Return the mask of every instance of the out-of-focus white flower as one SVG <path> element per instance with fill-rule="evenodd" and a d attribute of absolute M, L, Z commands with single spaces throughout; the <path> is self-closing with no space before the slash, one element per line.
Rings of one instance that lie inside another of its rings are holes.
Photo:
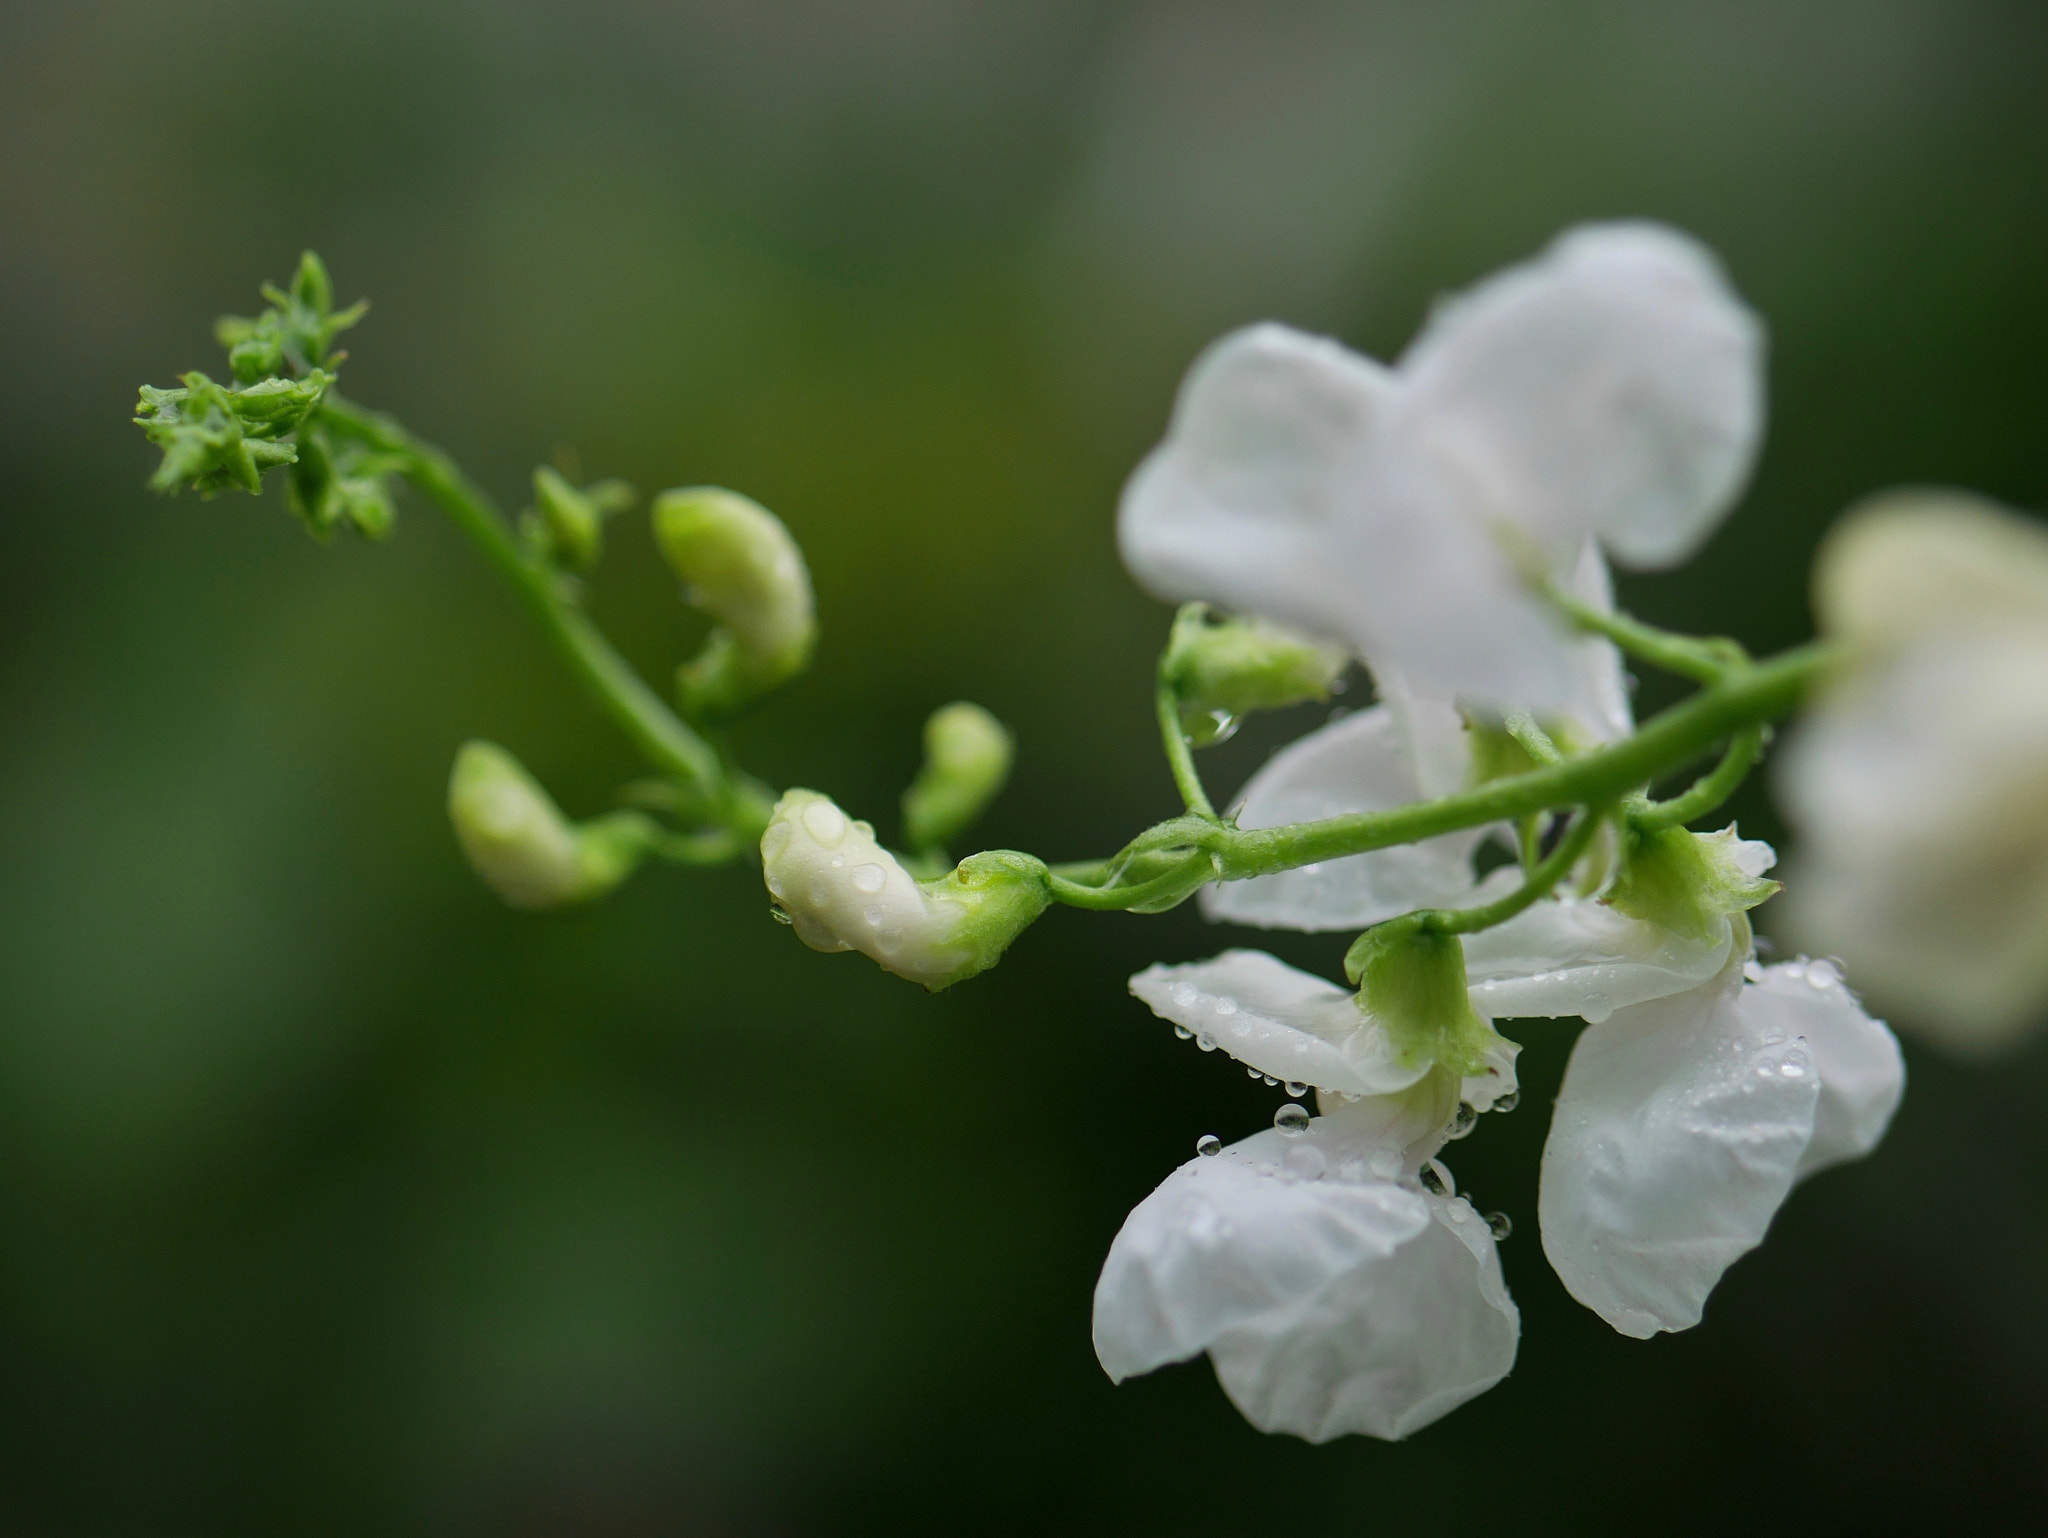
<path fill-rule="evenodd" d="M 1570 230 L 1534 261 L 1506 270 L 1440 308 L 1394 370 L 1326 341 L 1268 323 L 1225 336 L 1196 362 L 1183 386 L 1166 440 L 1138 469 L 1124 493 L 1118 531 L 1126 563 L 1146 588 L 1171 599 L 1201 598 L 1339 639 L 1429 696 L 1539 711 L 1565 705 L 1574 694 L 1573 638 L 1530 588 L 1530 577 L 1565 577 L 1589 536 L 1632 567 L 1665 567 L 1690 555 L 1730 503 L 1751 466 L 1762 423 L 1761 326 L 1729 289 L 1711 255 L 1690 238 L 1653 224 L 1617 223 Z"/>
<path fill-rule="evenodd" d="M 475 872 L 510 906 L 538 911 L 588 901 L 611 891 L 635 869 L 648 848 L 648 824 L 638 813 L 617 813 L 582 824 L 571 823 L 548 793 L 508 751 L 490 742 L 472 741 L 462 747 L 452 767 L 447 805 L 457 837 Z"/>
<path fill-rule="evenodd" d="M 1225 1392 L 1254 1426 L 1321 1442 L 1351 1432 L 1396 1440 L 1424 1427 L 1499 1381 L 1514 1364 L 1520 1317 L 1503 1284 L 1493 1235 L 1465 1200 L 1399 1178 L 1416 1155 L 1389 1126 L 1386 1108 L 1397 1096 L 1330 1108 L 1299 1134 L 1268 1130 L 1180 1168 L 1132 1211 L 1112 1245 L 1094 1295 L 1094 1340 L 1099 1360 L 1115 1382 L 1207 1351 Z"/>
<path fill-rule="evenodd" d="M 812 790 L 792 789 L 780 798 L 761 842 L 765 883 L 805 944 L 821 952 L 860 950 L 887 970 L 936 991 L 991 967 L 1014 937 L 1038 917 L 1048 902 L 1044 866 L 1028 857 L 1000 851 L 975 855 L 940 880 L 919 883 L 875 838 L 871 824 L 851 819 L 828 798 Z"/>
<path fill-rule="evenodd" d="M 2038 524 L 1961 492 L 1893 492 L 1849 514 L 1824 544 L 1815 567 L 1815 606 L 1822 631 L 1845 648 L 1845 663 L 1796 729 L 1778 763 L 1779 796 L 1800 836 L 1784 909 L 1786 928 L 1800 943 L 1843 956 L 1859 981 L 1915 1030 L 1954 1049 L 1988 1052 L 2022 1038 L 2048 1013 L 2048 534 Z"/>
<path fill-rule="evenodd" d="M 1544 1151 L 1539 1206 L 1544 1251 L 1571 1294 L 1624 1334 L 1640 1338 L 1697 1324 L 1707 1296 L 1730 1264 L 1758 1244 L 1793 1185 L 1808 1174 L 1867 1153 L 1880 1141 L 1903 1091 L 1904 1071 L 1897 1043 L 1883 1023 L 1866 1016 L 1830 962 L 1802 961 L 1759 969 L 1737 957 L 1714 979 L 1692 991 L 1623 1009 L 1583 1032 L 1573 1051 Z"/>

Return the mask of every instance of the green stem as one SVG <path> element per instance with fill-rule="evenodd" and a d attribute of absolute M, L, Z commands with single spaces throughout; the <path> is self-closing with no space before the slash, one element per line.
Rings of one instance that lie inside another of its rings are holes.
<path fill-rule="evenodd" d="M 1761 754 L 1767 730 L 1762 722 L 1753 724 L 1732 735 L 1718 764 L 1682 794 L 1630 813 L 1629 822 L 1646 832 L 1682 825 L 1718 809 L 1742 782 Z"/>
<path fill-rule="evenodd" d="M 455 524 L 524 603 L 548 639 L 599 707 L 656 767 L 691 784 L 744 833 L 744 824 L 767 821 L 756 790 L 737 798 L 714 749 L 686 725 L 638 675 L 582 611 L 564 595 L 559 575 L 521 549 L 489 496 L 467 478 L 444 452 L 415 437 L 391 418 L 365 410 L 329 392 L 320 411 L 331 428 L 400 458 L 405 476 Z"/>
<path fill-rule="evenodd" d="M 1746 651 L 1733 639 L 1693 637 L 1653 627 L 1623 613 L 1599 609 L 1554 589 L 1547 595 L 1580 629 L 1606 637 L 1630 655 L 1670 673 L 1711 685 L 1749 662 Z"/>
<path fill-rule="evenodd" d="M 1584 855 L 1608 810 L 1587 808 L 1548 855 L 1530 871 L 1520 888 L 1493 903 L 1463 909 L 1425 910 L 1411 916 L 1423 927 L 1451 934 L 1473 933 L 1501 924 L 1548 895 Z"/>
<path fill-rule="evenodd" d="M 1171 679 L 1171 665 L 1176 657 L 1183 633 L 1190 627 L 1202 625 L 1207 606 L 1196 603 L 1184 605 L 1177 613 L 1158 667 L 1155 691 L 1155 711 L 1166 757 L 1178 790 L 1189 813 L 1213 821 L 1217 817 L 1194 762 L 1192 746 L 1181 721 L 1179 697 Z"/>

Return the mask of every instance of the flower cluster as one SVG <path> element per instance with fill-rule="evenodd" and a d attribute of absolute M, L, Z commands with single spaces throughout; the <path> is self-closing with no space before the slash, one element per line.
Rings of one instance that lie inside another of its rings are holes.
<path fill-rule="evenodd" d="M 1284 1104 L 1273 1128 L 1224 1149 L 1212 1139 L 1135 1209 L 1113 1243 L 1095 1294 L 1095 1347 L 1114 1380 L 1207 1352 L 1226 1391 L 1254 1425 L 1320 1441 L 1346 1432 L 1400 1438 L 1491 1386 L 1511 1369 L 1520 1327 L 1494 1248 L 1508 1221 L 1476 1213 L 1436 1155 L 1517 1100 L 1513 1045 L 1493 1029 L 1505 1017 L 1583 1017 L 1543 1158 L 1540 1209 L 1543 1249 L 1572 1294 L 1628 1336 L 1689 1328 L 1727 1265 L 1756 1244 L 1797 1180 L 1876 1145 L 1904 1087 L 1899 1048 L 1823 961 L 1758 966 L 1746 911 L 1771 894 L 1771 849 L 1737 837 L 1634 822 L 1622 804 L 1556 886 L 1483 928 L 1401 921 L 1416 910 L 1482 910 L 1522 887 L 1546 830 L 1523 842 L 1524 865 L 1479 874 L 1483 826 L 1219 886 L 1203 896 L 1210 918 L 1267 927 L 1369 930 L 1353 952 L 1353 992 L 1250 949 L 1139 973 L 1131 990 L 1181 1034 L 1318 1105 Z M 1121 506 L 1121 547 L 1138 580 L 1164 597 L 1207 600 L 1344 642 L 1373 672 L 1381 702 L 1297 741 L 1254 777 L 1235 808 L 1236 826 L 1253 829 L 1395 807 L 1489 779 L 1501 736 L 1561 761 L 1634 729 L 1619 653 L 1566 625 L 1552 595 L 1607 609 L 1605 552 L 1637 566 L 1669 565 L 1702 542 L 1743 482 L 1761 426 L 1761 332 L 1702 249 L 1678 234 L 1643 224 L 1573 230 L 1537 259 L 1444 306 L 1395 369 L 1272 324 L 1226 336 L 1190 371 L 1166 439 L 1134 475 Z"/>

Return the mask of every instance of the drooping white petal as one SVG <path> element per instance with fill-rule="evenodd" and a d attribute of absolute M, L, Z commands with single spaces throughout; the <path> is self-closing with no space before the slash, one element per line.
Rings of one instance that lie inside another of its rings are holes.
<path fill-rule="evenodd" d="M 1583 636 L 1573 643 L 1573 689 L 1559 712 L 1595 743 L 1617 742 L 1633 733 L 1634 719 L 1624 662 L 1616 645 L 1600 636 Z M 1596 540 L 1586 540 L 1574 565 L 1558 585 L 1570 596 L 1602 612 L 1611 613 L 1614 607 L 1611 575 Z"/>
<path fill-rule="evenodd" d="M 1740 1002 L 1747 1020 L 1765 1035 L 1803 1038 L 1821 1082 L 1813 1133 L 1798 1170 L 1799 1179 L 1870 1153 L 1883 1138 L 1904 1091 L 1905 1069 L 1898 1042 L 1885 1023 L 1866 1014 L 1832 962 L 1803 958 L 1754 971 Z"/>
<path fill-rule="evenodd" d="M 1353 993 L 1256 950 L 1233 949 L 1207 961 L 1180 965 L 1156 964 L 1130 979 L 1131 992 L 1162 1016 L 1266 1075 L 1342 1094 L 1378 1096 L 1406 1090 L 1430 1071 L 1431 1061 L 1403 1062 L 1384 1029 L 1364 1015 Z"/>
<path fill-rule="evenodd" d="M 1805 1043 L 1777 1028 L 1777 1011 L 1749 1009 L 1735 967 L 1695 991 L 1625 1009 L 1581 1034 L 1570 1061 L 1543 1156 L 1539 1209 L 1545 1253 L 1570 1293 L 1624 1334 L 1640 1338 L 1697 1324 L 1707 1296 L 1731 1263 L 1757 1244 L 1798 1176 L 1814 1133 L 1821 1084 L 1814 1054 Z"/>
<path fill-rule="evenodd" d="M 1359 1156 L 1371 1150 L 1321 1117 L 1299 1138 L 1268 1131 L 1183 1166 L 1134 1209 L 1113 1243 L 1095 1292 L 1094 1337 L 1098 1358 L 1115 1381 L 1209 1350 L 1226 1390 L 1255 1426 L 1321 1440 L 1350 1432 L 1393 1438 L 1407 1435 L 1500 1380 L 1512 1364 L 1520 1326 L 1487 1229 L 1462 1200 L 1438 1198 L 1370 1173 Z"/>
<path fill-rule="evenodd" d="M 1667 567 L 1690 556 L 1730 505 L 1755 459 L 1763 414 L 1762 325 L 1729 288 L 1712 254 L 1685 234 L 1649 223 L 1610 223 L 1571 229 L 1532 261 L 1503 271 L 1441 307 L 1398 365 L 1404 391 L 1387 436 L 1424 452 L 1454 476 L 1478 525 L 1518 528 L 1542 545 L 1572 548 L 1589 533 L 1631 567 Z"/>
<path fill-rule="evenodd" d="M 1694 940 L 1620 912 L 1601 901 L 1557 897 L 1538 902 L 1505 923 L 1464 937 L 1468 980 L 1474 1007 L 1494 1018 L 1581 1016 L 1597 1024 L 1621 1009 L 1695 989 L 1723 970 L 1733 945 L 1732 926 L 1724 919 L 1716 942 Z M 1506 894 L 1519 880 L 1518 873 L 1505 870 L 1490 878 L 1475 902 Z"/>
<path fill-rule="evenodd" d="M 1213 921 L 1307 930 L 1358 929 L 1418 907 L 1454 905 L 1466 900 L 1475 885 L 1470 857 L 1486 831 L 1474 829 L 1397 847 L 1317 863 L 1278 874 L 1212 886 L 1201 895 L 1202 911 Z M 1358 812 L 1390 809 L 1420 798 L 1415 757 L 1395 711 L 1382 704 L 1343 718 L 1300 739 L 1278 754 L 1248 782 L 1236 812 L 1240 828 L 1258 829 Z M 1411 702 L 1434 728 L 1448 707 Z"/>
<path fill-rule="evenodd" d="M 1336 343 L 1275 324 L 1261 324 L 1229 334 L 1202 353 L 1183 384 L 1166 438 L 1136 469 L 1122 496 L 1117 533 L 1125 564 L 1144 587 L 1169 601 L 1200 599 L 1355 642 L 1341 618 L 1352 605 L 1345 573 L 1328 559 L 1332 531 L 1347 517 L 1357 465 L 1392 387 L 1386 369 Z"/>

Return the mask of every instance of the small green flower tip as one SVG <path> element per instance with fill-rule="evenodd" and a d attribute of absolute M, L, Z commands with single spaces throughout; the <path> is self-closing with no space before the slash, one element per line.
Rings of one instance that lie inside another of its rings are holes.
<path fill-rule="evenodd" d="M 943 706 L 929 717 L 923 731 L 924 760 L 915 780 L 902 797 L 905 837 L 911 849 L 920 851 L 942 848 L 972 824 L 1000 791 L 1008 778 L 1014 757 L 1014 736 L 988 710 L 964 700 Z"/>
<path fill-rule="evenodd" d="M 1733 917 L 1764 902 L 1782 887 L 1762 874 L 1776 862 L 1769 844 L 1741 839 L 1733 825 L 1714 833 L 1697 834 L 1678 827 L 1646 832 L 1631 827 L 1624 840 L 1620 868 L 1605 900 L 1616 910 L 1663 927 L 1685 939 L 1717 944 Z"/>
<path fill-rule="evenodd" d="M 686 599 L 720 623 L 701 654 L 683 667 L 678 682 L 685 709 L 693 714 L 728 714 L 795 675 L 808 665 L 817 634 L 812 583 L 800 550 L 779 519 L 747 497 L 718 487 L 669 490 L 656 498 L 651 512 L 658 546 L 684 584 Z"/>
<path fill-rule="evenodd" d="M 826 796 L 798 788 L 782 795 L 761 841 L 764 880 L 771 895 L 805 944 L 820 952 L 860 951 L 894 974 L 937 991 L 993 967 L 1016 936 L 1042 913 L 1050 900 L 1045 866 L 1031 856 L 1005 851 L 975 855 L 938 880 L 918 883 L 893 855 L 877 843 L 871 824 L 850 818 Z"/>
<path fill-rule="evenodd" d="M 478 876 L 511 907 L 537 911 L 587 901 L 611 891 L 633 871 L 646 849 L 646 822 L 635 814 L 622 813 L 581 825 L 571 823 L 546 791 L 508 751 L 486 741 L 471 741 L 458 752 L 449 781 L 449 812 L 459 841 Z"/>
<path fill-rule="evenodd" d="M 1347 975 L 1358 987 L 1360 1007 L 1387 1032 L 1402 1060 L 1409 1064 L 1432 1063 L 1461 1076 L 1480 1075 L 1504 1052 L 1511 1054 L 1516 1049 L 1471 1007 L 1464 951 L 1459 936 L 1396 920 L 1366 931 L 1349 949 L 1344 962 Z"/>
<path fill-rule="evenodd" d="M 633 490 L 621 481 L 603 481 L 580 489 L 552 467 L 540 466 L 532 474 L 540 534 L 550 555 L 565 568 L 580 571 L 596 566 L 603 549 L 602 526 L 605 518 L 631 504 Z"/>
<path fill-rule="evenodd" d="M 1257 709 L 1275 709 L 1306 701 L 1327 699 L 1350 664 L 1350 652 L 1261 619 L 1239 617 L 1212 623 L 1193 605 L 1176 620 L 1163 672 L 1185 712 L 1235 718 Z"/>

